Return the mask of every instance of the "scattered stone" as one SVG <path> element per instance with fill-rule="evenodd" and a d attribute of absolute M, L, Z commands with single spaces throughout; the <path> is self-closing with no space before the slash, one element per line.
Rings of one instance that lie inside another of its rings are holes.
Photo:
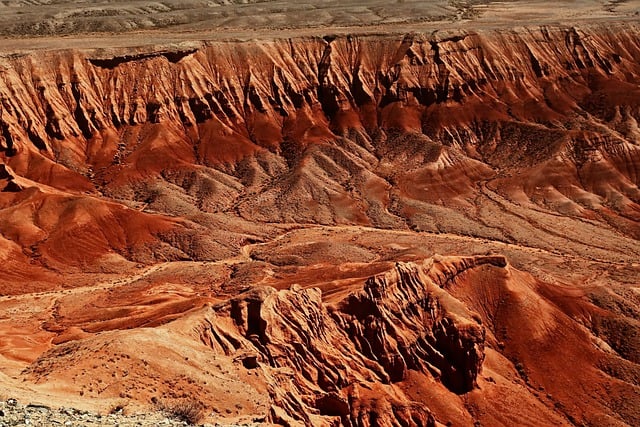
<path fill-rule="evenodd" d="M 35 403 L 31 403 L 26 406 L 27 409 L 31 409 L 36 410 L 40 412 L 45 413 L 49 412 L 52 409 L 46 405 Z"/>
<path fill-rule="evenodd" d="M 167 418 L 165 414 L 160 412 L 141 414 L 126 415 L 122 412 L 114 414 L 103 415 L 73 408 L 59 408 L 55 409 L 40 403 L 31 403 L 21 406 L 15 398 L 0 402 L 0 427 L 16 427 L 20 426 L 39 427 L 116 427 L 144 427 L 148 426 L 181 427 L 191 425 L 179 419 Z M 213 427 L 205 424 L 201 427 Z"/>

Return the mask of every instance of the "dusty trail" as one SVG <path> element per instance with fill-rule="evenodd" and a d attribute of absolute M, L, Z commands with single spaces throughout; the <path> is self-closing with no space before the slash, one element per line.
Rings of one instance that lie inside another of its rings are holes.
<path fill-rule="evenodd" d="M 437 233 L 425 231 L 416 232 L 412 231 L 401 231 L 354 225 L 328 226 L 313 224 L 284 224 L 295 228 L 281 234 L 270 240 L 264 242 L 247 244 L 241 247 L 237 256 L 216 261 L 171 261 L 155 264 L 147 267 L 142 271 L 132 275 L 87 286 L 12 296 L 0 296 L 0 303 L 6 301 L 20 301 L 35 298 L 76 295 L 97 290 L 106 290 L 126 286 L 146 278 L 165 269 L 182 265 L 192 265 L 211 266 L 222 265 L 229 266 L 254 261 L 251 255 L 252 249 L 275 244 L 298 233 L 311 230 L 320 231 L 328 231 L 336 233 L 372 233 L 391 236 L 413 236 L 420 237 L 429 236 L 435 239 L 443 239 L 454 240 L 473 245 L 484 246 L 495 245 L 506 248 L 513 249 L 535 255 L 543 254 L 552 257 L 560 256 L 576 262 L 585 261 L 606 265 L 627 266 L 629 262 L 600 259 L 586 255 L 580 255 L 563 252 L 558 250 L 552 251 L 540 247 L 524 245 L 520 243 L 508 242 L 470 236 L 463 236 L 451 233 Z"/>
<path fill-rule="evenodd" d="M 53 291 L 41 292 L 11 296 L 4 296 L 0 297 L 0 302 L 9 301 L 16 301 L 27 300 L 35 297 L 39 298 L 55 296 L 64 296 L 75 295 L 90 291 L 99 290 L 105 290 L 128 285 L 166 268 L 172 262 L 167 262 L 163 263 L 155 264 L 145 268 L 142 272 L 129 276 L 90 285 L 80 287 L 57 290 Z"/>
<path fill-rule="evenodd" d="M 149 277 L 154 274 L 175 266 L 186 265 L 215 266 L 220 265 L 229 266 L 246 262 L 251 262 L 251 252 L 252 248 L 258 247 L 274 243 L 288 236 L 292 231 L 288 231 L 266 242 L 248 244 L 241 247 L 237 256 L 215 261 L 170 261 L 154 264 L 146 267 L 141 271 L 135 274 L 90 285 L 43 292 L 29 293 L 18 295 L 0 296 L 0 303 L 8 301 L 24 301 L 39 298 L 76 295 L 97 290 L 107 290 L 116 288 L 126 286 Z"/>
<path fill-rule="evenodd" d="M 439 239 L 446 239 L 455 240 L 472 244 L 485 245 L 492 244 L 502 246 L 506 248 L 514 248 L 532 254 L 544 254 L 555 257 L 560 256 L 578 261 L 586 261 L 604 264 L 615 265 L 628 265 L 627 262 L 600 259 L 586 255 L 580 255 L 563 252 L 559 250 L 552 251 L 541 247 L 533 246 L 529 246 L 519 243 L 494 240 L 483 237 L 464 236 L 456 234 L 443 232 L 415 231 L 409 231 L 382 229 L 373 227 L 353 225 L 327 226 L 312 224 L 304 224 L 303 230 L 328 230 L 338 233 L 346 231 L 355 232 L 370 232 L 388 235 L 421 236 L 430 236 Z M 248 245 L 243 248 L 244 252 L 254 246 L 268 245 L 273 241 L 252 245 Z M 300 231 L 298 229 L 288 232 L 278 237 L 277 240 L 282 239 L 288 235 Z"/>

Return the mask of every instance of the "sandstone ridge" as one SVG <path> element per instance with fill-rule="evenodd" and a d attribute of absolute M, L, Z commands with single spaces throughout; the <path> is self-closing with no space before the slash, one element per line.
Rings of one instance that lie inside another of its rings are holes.
<path fill-rule="evenodd" d="M 468 310 L 463 303 L 450 295 L 444 288 L 470 269 L 485 265 L 503 268 L 507 266 L 504 257 L 438 258 L 416 263 L 397 263 L 392 270 L 368 279 L 341 300 L 325 302 L 319 289 L 295 286 L 279 291 L 270 287 L 256 287 L 226 302 L 210 306 L 165 327 L 174 333 L 190 335 L 193 340 L 206 346 L 212 357 L 233 360 L 233 370 L 256 372 L 268 389 L 271 405 L 266 417 L 273 422 L 286 425 L 325 425 L 370 426 L 374 418 L 394 425 L 435 426 L 435 419 L 424 402 L 415 402 L 402 392 L 410 371 L 431 377 L 442 390 L 462 395 L 474 389 L 484 361 L 485 329 L 479 315 Z M 23 373 L 37 383 L 46 375 L 64 375 L 71 360 L 83 359 L 115 339 L 128 339 L 121 332 L 114 336 L 96 337 L 88 340 L 63 344 L 46 353 Z M 117 394 L 127 389 L 124 384 L 115 382 L 107 394 Z M 209 405 L 213 407 L 223 397 L 214 395 Z M 130 367 L 132 378 L 124 381 L 135 381 L 136 368 Z"/>

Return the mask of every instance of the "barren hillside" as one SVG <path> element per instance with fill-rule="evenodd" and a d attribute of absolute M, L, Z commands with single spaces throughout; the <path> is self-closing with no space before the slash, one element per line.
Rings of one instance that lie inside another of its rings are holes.
<path fill-rule="evenodd" d="M 639 313 L 640 245 L 640 32 L 633 20 L 597 18 L 574 25 L 483 26 L 487 16 L 475 3 L 477 25 L 397 34 L 329 33 L 239 41 L 214 40 L 179 46 L 170 43 L 131 49 L 19 49 L 0 57 L 0 384 L 4 394 L 107 412 L 120 404 L 130 411 L 155 411 L 186 400 L 201 406 L 203 422 L 325 426 L 554 425 L 632 426 L 640 423 Z M 600 13 L 633 16 L 635 2 L 613 2 Z M 20 11 L 21 2 L 0 2 L 8 11 Z M 135 19 L 151 5 L 131 5 Z M 92 5 L 77 23 L 93 22 Z M 160 2 L 169 16 L 179 6 Z M 109 25 L 124 25 L 121 10 Z"/>

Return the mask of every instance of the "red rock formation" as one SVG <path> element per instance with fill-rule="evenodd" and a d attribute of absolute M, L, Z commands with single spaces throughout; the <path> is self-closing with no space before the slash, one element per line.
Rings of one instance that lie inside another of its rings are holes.
<path fill-rule="evenodd" d="M 428 426 L 449 421 L 459 425 L 475 421 L 488 425 L 515 423 L 538 425 L 586 422 L 633 423 L 633 384 L 604 375 L 596 366 L 603 363 L 618 363 L 604 344 L 593 346 L 588 332 L 565 313 L 567 303 L 557 304 L 562 298 L 580 304 L 585 313 L 595 313 L 599 310 L 554 287 L 553 300 L 539 295 L 546 285 L 507 264 L 503 257 L 435 257 L 419 263 L 399 263 L 387 272 L 357 282 L 346 295 L 323 299 L 320 289 L 295 286 L 282 291 L 260 285 L 224 302 L 210 304 L 161 327 L 114 331 L 74 338 L 41 355 L 21 375 L 30 382 L 48 384 L 66 383 L 71 390 L 96 399 L 125 397 L 142 402 L 193 397 L 231 422 L 245 417 L 262 418 L 281 425 L 342 425 L 349 426 L 398 425 Z M 630 399 L 628 405 L 617 400 L 623 396 Z M 81 326 L 87 319 L 76 319 Z M 608 388 L 610 396 L 600 394 Z"/>
<path fill-rule="evenodd" d="M 319 289 L 295 287 L 279 291 L 269 287 L 258 287 L 191 317 L 185 325 L 196 334 L 193 338 L 205 344 L 212 353 L 243 362 L 233 369 L 260 369 L 272 402 L 269 416 L 273 421 L 287 424 L 328 425 L 338 422 L 346 426 L 382 425 L 386 423 L 421 426 L 435 426 L 435 420 L 425 402 L 413 402 L 401 390 L 410 370 L 433 377 L 454 393 L 466 393 L 474 388 L 484 360 L 485 331 L 477 315 L 468 311 L 462 303 L 443 290 L 442 286 L 467 270 L 488 263 L 505 267 L 505 259 L 487 257 L 441 261 L 427 260 L 424 264 L 400 263 L 391 271 L 371 278 L 358 289 L 336 303 L 324 303 Z M 70 342 L 42 356 L 26 373 L 37 379 L 51 371 L 55 377 L 65 364 L 65 358 L 87 357 L 86 352 Z M 89 340 L 89 351 L 101 351 L 97 347 L 103 338 Z M 372 388 L 378 393 L 374 400 L 366 397 Z M 285 381 L 280 375 L 288 371 L 292 377 Z M 118 385 L 110 393 L 122 391 L 124 385 Z"/>
<path fill-rule="evenodd" d="M 635 24 L 578 28 L 548 27 L 508 31 L 420 35 L 323 38 L 209 44 L 197 51 L 111 54 L 63 51 L 2 58 L 0 65 L 0 257 L 4 296 L 64 287 L 77 289 L 68 295 L 55 290 L 38 296 L 43 313 L 23 313 L 24 299 L 2 298 L 0 305 L 23 317 L 0 319 L 11 328 L 0 348 L 12 364 L 29 364 L 22 377 L 45 390 L 57 381 L 88 398 L 125 398 L 144 403 L 192 396 L 216 409 L 286 425 L 433 425 L 437 423 L 502 425 L 639 424 L 635 286 L 640 232 L 640 133 L 640 39 Z M 433 259 L 416 264 L 393 263 L 400 259 L 423 259 L 442 249 L 474 254 L 502 251 L 516 258 L 518 271 L 501 256 Z M 34 334 L 32 342 L 15 334 L 14 328 Z M 287 232 L 296 228 L 308 234 L 295 238 Z M 95 277 L 101 289 L 84 288 Z M 368 232 L 381 239 L 365 245 Z M 585 268 L 582 277 L 570 269 Z"/>
<path fill-rule="evenodd" d="M 632 237 L 637 237 L 638 199 L 638 85 L 640 47 L 635 26 L 629 24 L 609 27 L 528 29 L 520 32 L 409 35 L 402 40 L 374 37 L 213 44 L 196 52 L 144 54 L 102 59 L 71 52 L 59 52 L 5 59 L 0 91 L 4 145 L 3 161 L 21 177 L 80 196 L 87 192 L 146 203 L 161 213 L 185 216 L 185 205 L 209 212 L 236 212 L 249 221 L 336 223 L 357 223 L 396 228 L 406 222 L 419 229 L 434 227 L 424 218 L 432 216 L 422 203 L 441 205 L 454 209 L 472 204 L 478 198 L 505 196 L 523 205 L 537 205 L 558 213 L 599 219 Z M 186 216 L 208 226 L 193 211 Z M 177 249 L 188 253 L 184 244 L 178 243 Z M 489 180 L 490 185 L 478 187 L 477 183 Z M 232 245 L 218 238 L 215 244 Z"/>

